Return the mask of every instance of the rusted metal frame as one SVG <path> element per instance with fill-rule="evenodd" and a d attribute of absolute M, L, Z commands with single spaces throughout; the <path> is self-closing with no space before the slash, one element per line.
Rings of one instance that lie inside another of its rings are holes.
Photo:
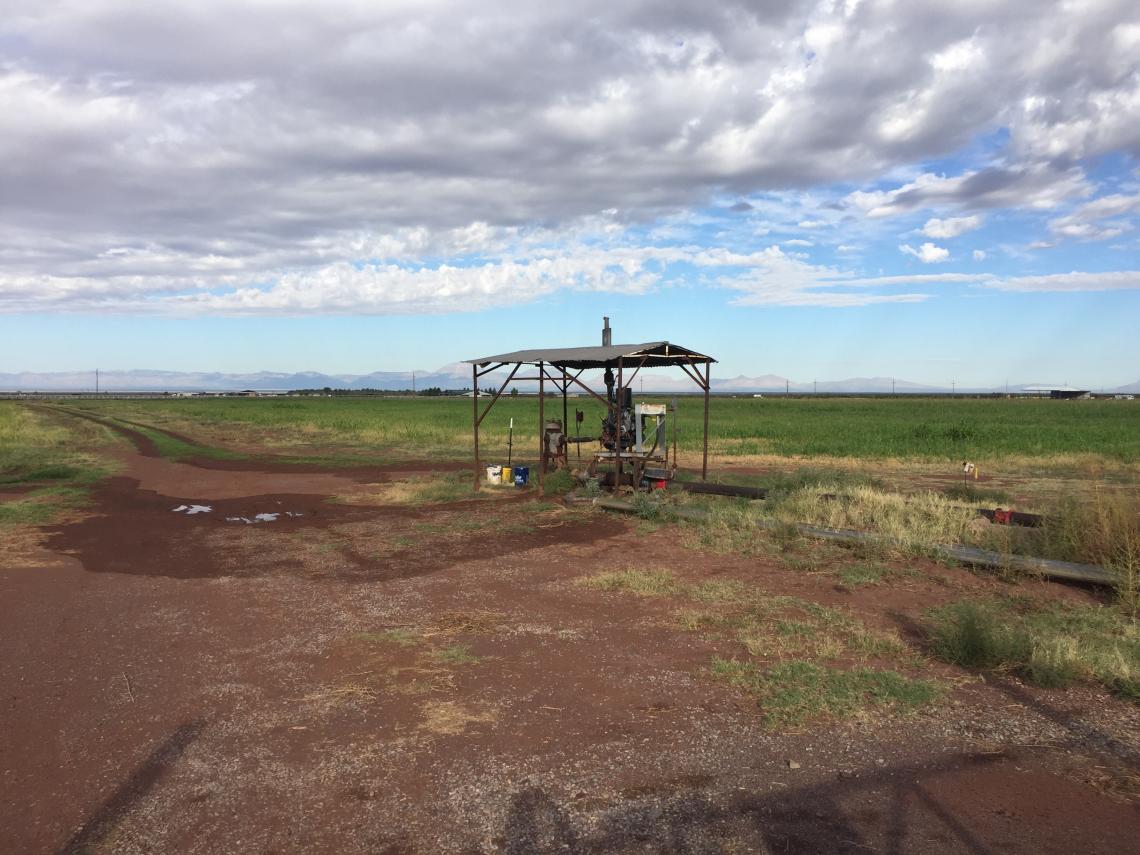
<path fill-rule="evenodd" d="M 704 414 L 703 447 L 702 480 L 707 479 L 708 447 L 708 430 L 711 377 L 711 361 L 706 363 L 705 372 L 704 395 Z"/>
<path fill-rule="evenodd" d="M 707 392 L 708 390 L 708 382 L 709 370 L 711 366 L 711 361 L 706 361 L 706 376 L 703 381 L 700 376 L 700 370 L 690 356 L 686 353 L 685 358 L 691 367 L 693 372 L 690 376 L 694 377 L 695 383 Z M 684 364 L 678 364 L 685 368 Z"/>
<path fill-rule="evenodd" d="M 474 448 L 474 462 L 475 466 L 474 477 L 474 491 L 478 492 L 480 481 L 479 436 L 478 397 L 478 369 L 476 365 L 472 365 L 473 379 L 472 393 L 473 399 L 473 426 Z"/>
<path fill-rule="evenodd" d="M 539 495 L 544 496 L 545 443 L 544 420 L 544 381 L 545 373 L 541 359 L 538 363 L 539 375 L 539 458 L 538 467 Z"/>
<path fill-rule="evenodd" d="M 517 363 L 482 413 L 478 418 L 478 425 L 482 422 L 497 401 L 498 401 L 506 387 L 514 377 L 515 373 L 520 369 L 522 363 Z"/>
<path fill-rule="evenodd" d="M 562 393 L 563 425 L 562 429 L 564 436 L 568 436 L 568 398 L 567 394 L 568 386 L 567 373 L 565 367 L 559 366 L 562 376 L 562 380 L 561 389 Z M 568 452 L 567 455 L 567 468 L 569 468 L 568 463 Z"/>
<path fill-rule="evenodd" d="M 623 469 L 622 452 L 622 430 L 621 405 L 623 398 L 623 357 L 619 357 L 618 364 L 617 389 L 615 399 L 612 405 L 616 429 L 615 459 L 616 463 L 615 478 L 615 492 L 620 494 L 620 489 Z"/>
<path fill-rule="evenodd" d="M 699 375 L 694 373 L 695 372 L 683 363 L 678 362 L 677 367 L 681 368 L 692 381 L 698 386 L 703 388 L 703 383 Z"/>
<path fill-rule="evenodd" d="M 477 376 L 483 376 L 489 373 L 499 369 L 509 363 L 503 362 L 495 364 L 490 367 L 478 372 Z M 484 363 L 484 365 L 490 365 L 490 363 Z"/>
<path fill-rule="evenodd" d="M 603 396 L 578 379 L 585 368 L 576 375 L 569 378 L 570 382 L 576 384 L 603 404 L 610 410 L 612 404 Z"/>
<path fill-rule="evenodd" d="M 637 367 L 629 378 L 627 384 L 628 386 L 632 387 L 633 382 L 640 370 L 644 367 L 649 355 L 644 355 Z"/>

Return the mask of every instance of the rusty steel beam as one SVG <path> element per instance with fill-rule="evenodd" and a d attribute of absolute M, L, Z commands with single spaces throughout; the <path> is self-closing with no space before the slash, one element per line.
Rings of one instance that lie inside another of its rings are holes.
<path fill-rule="evenodd" d="M 484 376 L 484 375 L 499 369 L 509 363 L 501 362 L 496 364 L 495 364 L 490 367 L 478 372 L 478 376 Z M 486 365 L 490 365 L 490 363 L 486 363 Z"/>
<path fill-rule="evenodd" d="M 521 366 L 521 363 L 517 363 L 494 395 L 492 399 L 482 413 L 478 418 L 478 424 L 481 424 L 494 405 L 499 399 L 506 387 L 511 381 L 515 374 Z"/>

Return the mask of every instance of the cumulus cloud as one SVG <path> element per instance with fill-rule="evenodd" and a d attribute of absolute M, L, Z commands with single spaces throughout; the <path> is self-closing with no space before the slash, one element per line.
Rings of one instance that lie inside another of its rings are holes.
<path fill-rule="evenodd" d="M 912 256 L 927 264 L 944 262 L 949 259 L 949 252 L 946 248 L 940 247 L 930 242 L 926 242 L 916 249 L 909 245 L 905 244 L 898 246 L 901 252 Z"/>
<path fill-rule="evenodd" d="M 944 219 L 932 218 L 925 223 L 922 232 L 925 236 L 936 239 L 951 239 L 980 227 L 982 223 L 982 217 L 975 215 L 970 216 Z"/>
<path fill-rule="evenodd" d="M 986 252 L 984 250 L 976 249 L 972 253 L 972 257 L 974 261 L 984 261 L 987 256 Z"/>
<path fill-rule="evenodd" d="M 0 175 L 4 204 L 0 210 L 0 310 L 182 304 L 206 308 L 301 305 L 310 311 L 347 311 L 356 293 L 360 311 L 445 310 L 566 288 L 653 288 L 651 268 L 616 278 L 588 260 L 569 270 L 529 252 L 556 233 L 566 242 L 562 256 L 578 258 L 577 229 L 622 230 L 727 198 L 742 221 L 756 214 L 741 197 L 767 192 L 795 193 L 833 182 L 869 188 L 847 196 L 845 208 L 876 218 L 930 208 L 955 213 L 1005 207 L 1051 210 L 1094 191 L 1079 161 L 1110 152 L 1140 155 L 1140 76 L 1136 70 L 1137 6 L 1118 0 L 1087 5 L 1061 2 L 960 4 L 924 0 L 899 4 L 810 2 L 669 4 L 591 0 L 572 5 L 446 0 L 432 4 L 199 2 L 168 5 L 97 0 L 77 4 L 46 0 L 9 9 L 0 21 Z M 888 180 L 1002 128 L 1010 140 L 1000 156 L 953 174 Z M 832 227 L 845 213 L 838 210 L 792 220 L 801 229 Z M 1083 221 L 1057 224 L 1058 234 L 1077 236 Z"/>

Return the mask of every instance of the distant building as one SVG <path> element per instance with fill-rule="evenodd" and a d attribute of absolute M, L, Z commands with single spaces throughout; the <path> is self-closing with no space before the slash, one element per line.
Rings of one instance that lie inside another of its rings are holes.
<path fill-rule="evenodd" d="M 1035 386 L 1033 387 L 1023 387 L 1022 393 L 1026 395 L 1056 399 L 1087 399 L 1091 397 L 1091 391 L 1067 386 Z"/>

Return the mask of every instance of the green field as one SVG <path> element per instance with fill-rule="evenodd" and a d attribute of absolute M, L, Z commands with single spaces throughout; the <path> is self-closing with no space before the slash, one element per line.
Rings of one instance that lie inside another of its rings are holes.
<path fill-rule="evenodd" d="M 1110 465 L 1140 462 L 1140 404 L 1123 401 L 1059 401 L 1028 399 L 876 398 L 713 398 L 710 415 L 710 451 L 725 457 L 763 456 L 944 461 L 1031 459 L 1048 460 L 1099 459 Z M 283 446 L 333 445 L 347 449 L 379 448 L 461 456 L 469 452 L 472 403 L 470 398 L 266 398 L 82 402 L 81 406 L 199 435 L 202 425 L 211 431 L 214 439 Z M 482 444 L 489 451 L 506 449 L 508 420 L 514 417 L 516 448 L 527 449 L 536 442 L 537 399 L 502 397 L 483 423 Z M 679 398 L 678 443 L 683 453 L 700 450 L 702 407 L 700 398 Z M 571 427 L 575 407 L 584 410 L 583 435 L 596 435 L 603 408 L 593 399 L 579 398 L 569 400 Z M 549 399 L 546 405 L 547 416 L 561 417 L 561 400 Z"/>

